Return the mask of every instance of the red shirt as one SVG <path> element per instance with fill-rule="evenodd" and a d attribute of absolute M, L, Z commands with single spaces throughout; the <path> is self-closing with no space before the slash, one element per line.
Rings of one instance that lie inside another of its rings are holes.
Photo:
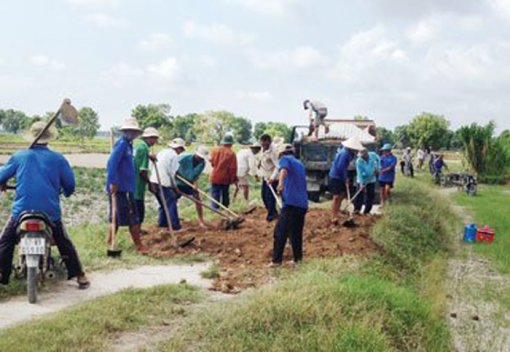
<path fill-rule="evenodd" d="M 227 185 L 232 184 L 237 182 L 237 159 L 235 154 L 230 147 L 221 146 L 213 149 L 211 153 L 211 163 L 213 170 L 210 175 L 210 181 L 212 184 Z"/>

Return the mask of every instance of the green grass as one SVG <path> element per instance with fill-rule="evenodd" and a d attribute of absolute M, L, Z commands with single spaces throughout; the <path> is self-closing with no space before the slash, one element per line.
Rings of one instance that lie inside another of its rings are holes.
<path fill-rule="evenodd" d="M 464 193 L 459 192 L 453 196 L 456 202 L 466 208 L 472 215 L 478 226 L 488 225 L 496 230 L 496 235 L 494 243 L 490 244 L 480 243 L 474 245 L 475 252 L 483 255 L 490 259 L 501 273 L 506 274 L 510 273 L 510 219 L 509 215 L 510 211 L 510 187 L 500 186 L 479 185 L 477 196 L 473 197 L 468 196 Z"/>
<path fill-rule="evenodd" d="M 161 325 L 169 320 L 183 316 L 186 312 L 183 306 L 198 302 L 201 298 L 199 291 L 187 285 L 175 285 L 161 286 L 149 289 L 129 289 L 110 296 L 97 299 L 63 311 L 45 318 L 18 325 L 0 332 L 0 351 L 15 351 L 19 352 L 44 351 L 107 351 L 118 335 L 123 332 L 134 331 L 143 327 Z"/>
<path fill-rule="evenodd" d="M 373 230 L 374 240 L 384 248 L 380 254 L 367 258 L 349 257 L 325 260 L 314 260 L 300 265 L 297 270 L 280 273 L 281 281 L 233 303 L 222 305 L 191 321 L 182 332 L 160 346 L 161 351 L 193 351 L 197 350 L 218 351 L 411 351 L 446 351 L 451 349 L 449 330 L 443 318 L 446 305 L 443 288 L 451 237 L 458 225 L 448 206 L 448 199 L 437 198 L 428 186 L 414 180 L 402 179 L 398 183 L 392 204 L 386 210 L 386 216 Z"/>

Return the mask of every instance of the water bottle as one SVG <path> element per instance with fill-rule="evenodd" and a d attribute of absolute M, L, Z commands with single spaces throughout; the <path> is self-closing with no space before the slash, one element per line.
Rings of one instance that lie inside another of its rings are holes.
<path fill-rule="evenodd" d="M 477 228 L 475 224 L 467 224 L 464 231 L 464 241 L 469 243 L 473 243 L 476 242 L 476 238 Z"/>

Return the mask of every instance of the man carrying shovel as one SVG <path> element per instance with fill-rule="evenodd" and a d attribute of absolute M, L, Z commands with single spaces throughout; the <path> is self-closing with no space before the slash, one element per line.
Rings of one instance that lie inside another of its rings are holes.
<path fill-rule="evenodd" d="M 262 151 L 258 157 L 258 171 L 257 169 L 258 176 L 262 177 L 262 181 L 261 196 L 267 212 L 266 220 L 270 222 L 277 218 L 278 214 L 276 207 L 276 201 L 270 188 L 276 189 L 278 182 L 278 156 L 275 144 L 274 144 L 270 135 L 268 134 L 263 134 L 260 138 L 260 144 L 262 147 Z"/>
<path fill-rule="evenodd" d="M 305 169 L 303 165 L 294 155 L 294 148 L 289 144 L 283 144 L 278 147 L 279 162 L 278 167 L 279 171 L 277 191 L 283 196 L 283 205 L 280 216 L 274 230 L 274 239 L 273 256 L 271 266 L 273 267 L 282 265 L 283 260 L 283 253 L 288 237 L 290 240 L 294 259 L 294 263 L 301 262 L 303 255 L 303 231 L 308 205 L 306 178 Z"/>
<path fill-rule="evenodd" d="M 155 156 L 150 154 L 150 148 L 158 142 L 159 134 L 155 128 L 149 127 L 144 130 L 144 131 L 140 141 L 136 144 L 134 152 L 134 160 L 136 172 L 136 186 L 134 196 L 139 216 L 140 226 L 141 227 L 145 218 L 145 195 L 147 186 L 150 182 L 149 173 L 149 160 L 155 160 Z"/>
<path fill-rule="evenodd" d="M 209 151 L 207 147 L 203 146 L 198 146 L 196 149 L 194 154 L 189 153 L 181 154 L 179 157 L 179 168 L 177 174 L 177 186 L 180 193 L 193 198 L 197 201 L 195 204 L 200 226 L 205 228 L 206 226 L 203 215 L 203 209 L 199 192 L 197 191 L 198 185 L 198 179 L 203 172 L 209 155 Z"/>
<path fill-rule="evenodd" d="M 343 147 L 337 154 L 330 169 L 329 176 L 329 190 L 333 197 L 331 216 L 331 222 L 338 225 L 340 208 L 343 199 L 347 198 L 350 202 L 350 182 L 347 171 L 350 164 L 354 158 L 357 150 L 358 151 L 364 148 L 357 138 L 350 138 L 343 142 L 342 143 Z"/>
<path fill-rule="evenodd" d="M 75 192 L 75 180 L 73 172 L 67 160 L 61 154 L 48 150 L 48 143 L 56 137 L 57 133 L 56 129 L 50 127 L 41 136 L 40 134 L 45 127 L 45 122 L 36 122 L 32 126 L 27 137 L 31 140 L 40 135 L 38 142 L 30 149 L 15 153 L 4 166 L 0 168 L 0 185 L 2 192 L 6 189 L 5 185 L 9 179 L 16 177 L 16 197 L 13 204 L 11 216 L 0 237 L 0 284 L 8 285 L 12 267 L 13 255 L 17 238 L 16 230 L 17 222 L 21 214 L 26 211 L 44 212 L 52 222 L 50 225 L 55 242 L 67 268 L 69 279 L 76 277 L 80 289 L 87 289 L 90 284 L 83 270 L 76 250 L 62 223 L 61 217 L 60 196 L 61 190 L 65 197 L 69 197 Z"/>
<path fill-rule="evenodd" d="M 179 168 L 179 154 L 185 151 L 185 141 L 180 138 L 176 138 L 169 143 L 167 148 L 161 151 L 157 155 L 157 161 L 151 165 L 151 174 L 150 179 L 152 192 L 154 193 L 160 206 L 159 209 L 158 226 L 162 228 L 169 228 L 166 216 L 164 201 L 168 210 L 171 223 L 171 229 L 175 232 L 181 231 L 181 226 L 178 214 L 177 201 L 179 197 L 179 192 L 177 188 L 176 174 Z M 159 188 L 161 185 L 164 199 L 161 198 Z"/>
<path fill-rule="evenodd" d="M 115 144 L 107 163 L 107 191 L 109 196 L 110 210 L 110 224 L 113 220 L 113 215 L 115 212 L 115 227 L 124 226 L 128 226 L 133 241 L 138 252 L 142 254 L 147 253 L 147 248 L 141 243 L 140 236 L 140 221 L 134 195 L 136 188 L 136 174 L 133 156 L 133 142 L 142 132 L 136 119 L 134 118 L 127 118 L 120 129 L 122 136 Z M 112 246 L 114 232 L 118 230 L 109 225 L 107 236 L 107 244 Z M 112 202 L 114 196 L 116 201 Z"/>
<path fill-rule="evenodd" d="M 359 154 L 360 154 L 356 162 L 356 168 L 358 188 L 357 193 L 360 192 L 354 202 L 354 213 L 360 214 L 363 204 L 365 205 L 363 212 L 364 215 L 370 214 L 373 206 L 375 195 L 375 187 L 377 179 L 377 175 L 380 169 L 380 157 L 374 152 L 370 152 L 366 149 L 362 149 Z"/>

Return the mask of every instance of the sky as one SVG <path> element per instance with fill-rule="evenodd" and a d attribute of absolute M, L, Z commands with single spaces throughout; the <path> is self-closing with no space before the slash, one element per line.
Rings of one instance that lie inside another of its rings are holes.
<path fill-rule="evenodd" d="M 378 125 L 391 128 L 408 122 L 416 115 L 424 111 L 444 115 L 455 128 L 467 123 L 495 121 L 499 131 L 510 127 L 510 0 L 356 0 L 143 0 L 26 0 L 0 2 L 0 109 L 15 108 L 30 114 L 40 114 L 57 109 L 63 97 L 70 97 L 77 107 L 90 106 L 99 113 L 102 130 L 122 123 L 136 104 L 165 103 L 172 105 L 172 115 L 211 110 L 227 110 L 255 121 L 276 121 L 303 125 L 308 119 L 301 102 L 308 98 L 324 102 L 329 107 L 329 117 L 346 118 L 361 115 L 374 119 Z"/>

